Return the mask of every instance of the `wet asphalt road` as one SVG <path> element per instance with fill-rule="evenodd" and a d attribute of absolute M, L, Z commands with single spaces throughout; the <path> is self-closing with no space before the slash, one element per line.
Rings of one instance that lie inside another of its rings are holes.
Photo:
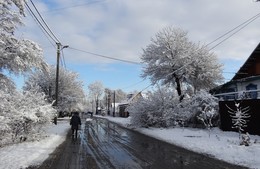
<path fill-rule="evenodd" d="M 70 132 L 66 141 L 60 146 L 56 150 L 40 167 L 32 167 L 30 168 L 47 169 L 142 169 L 140 168 L 149 169 L 228 169 L 234 168 L 238 169 L 243 167 L 236 166 L 199 154 L 180 148 L 175 146 L 141 134 L 121 127 L 104 119 L 95 118 L 91 121 L 88 121 L 82 125 L 82 129 L 79 134 L 79 138 L 75 141 L 71 140 Z"/>

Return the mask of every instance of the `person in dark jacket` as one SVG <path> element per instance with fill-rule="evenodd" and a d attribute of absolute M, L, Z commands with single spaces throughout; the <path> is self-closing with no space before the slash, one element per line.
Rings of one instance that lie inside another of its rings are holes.
<path fill-rule="evenodd" d="M 74 140 L 74 138 L 77 139 L 77 135 L 78 131 L 79 127 L 78 129 L 79 125 L 81 125 L 81 120 L 79 116 L 79 113 L 78 112 L 74 112 L 72 118 L 70 119 L 70 123 L 72 131 L 72 136 Z"/>

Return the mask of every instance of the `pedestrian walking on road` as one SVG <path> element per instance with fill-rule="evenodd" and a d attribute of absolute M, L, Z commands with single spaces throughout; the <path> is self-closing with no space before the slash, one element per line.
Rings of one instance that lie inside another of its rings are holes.
<path fill-rule="evenodd" d="M 79 113 L 77 112 L 73 112 L 73 115 L 71 119 L 70 118 L 70 122 L 72 133 L 72 137 L 73 139 L 77 139 L 78 131 L 80 126 L 78 125 L 81 125 L 81 120 L 79 116 Z"/>

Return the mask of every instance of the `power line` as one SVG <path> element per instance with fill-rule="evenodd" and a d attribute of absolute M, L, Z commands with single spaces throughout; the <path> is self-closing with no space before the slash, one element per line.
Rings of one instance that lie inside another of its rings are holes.
<path fill-rule="evenodd" d="M 78 51 L 85 53 L 86 53 L 97 56 L 108 59 L 115 60 L 128 63 L 133 64 L 135 64 L 140 65 L 141 63 L 140 62 L 136 62 L 122 59 L 120 59 L 108 56 L 103 55 L 90 52 L 79 49 L 73 48 L 74 47 L 69 47 L 70 49 Z"/>
<path fill-rule="evenodd" d="M 259 13 L 255 15 L 244 22 L 235 27 L 224 34 L 212 41 L 205 46 L 208 46 L 220 39 L 230 33 L 238 28 L 251 20 L 259 15 L 260 15 L 260 13 Z"/>
<path fill-rule="evenodd" d="M 144 81 L 146 80 L 144 79 L 136 83 L 123 88 L 124 89 L 130 88 L 139 84 L 143 82 Z"/>
<path fill-rule="evenodd" d="M 49 36 L 47 37 L 49 41 L 49 38 L 56 43 L 55 39 L 54 39 L 42 24 L 31 9 L 29 5 L 26 3 L 25 2 L 26 8 L 29 12 L 29 13 L 32 17 L 37 23 L 40 27 L 41 30 L 43 31 L 44 35 L 48 36 L 47 35 Z M 53 45 L 52 42 L 51 44 Z"/>
<path fill-rule="evenodd" d="M 30 0 L 31 3 L 39 16 L 44 24 L 51 34 L 56 41 L 57 42 L 61 43 L 60 42 L 59 39 L 56 37 L 50 28 L 41 15 L 36 7 L 32 1 L 33 0 Z"/>
<path fill-rule="evenodd" d="M 37 8 L 32 1 L 32 0 L 29 1 L 32 3 L 32 4 L 38 15 L 41 19 L 41 22 L 38 18 L 27 3 L 25 3 L 26 5 L 26 7 L 29 12 L 29 13 L 39 26 L 41 30 L 43 33 L 54 47 L 55 49 L 56 47 L 50 40 L 50 39 L 57 44 L 61 44 L 59 40 L 55 35 L 48 25 L 39 12 Z M 66 68 L 65 60 L 63 51 L 61 49 L 62 53 L 62 56 L 60 60 L 61 64 L 62 65 Z"/>
<path fill-rule="evenodd" d="M 85 6 L 97 3 L 104 2 L 107 0 L 101 0 L 99 1 L 94 1 L 81 4 L 74 5 L 66 7 L 58 8 L 46 11 L 44 12 L 51 12 L 63 10 L 67 10 L 66 9 L 78 7 Z"/>
<path fill-rule="evenodd" d="M 227 35 L 233 31 L 236 30 L 236 31 L 227 37 L 225 38 L 221 41 L 209 49 L 210 50 L 211 50 L 218 46 L 225 41 L 240 31 L 254 21 L 260 17 L 260 13 L 259 13 L 254 16 L 250 18 L 241 24 L 237 26 L 221 36 L 217 38 L 205 46 L 208 46 L 213 43 Z"/>

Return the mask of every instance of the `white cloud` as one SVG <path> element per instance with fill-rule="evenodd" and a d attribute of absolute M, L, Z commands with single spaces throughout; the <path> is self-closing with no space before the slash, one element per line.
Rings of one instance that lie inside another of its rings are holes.
<path fill-rule="evenodd" d="M 139 61 L 143 49 L 150 43 L 150 39 L 159 31 L 164 27 L 173 25 L 184 29 L 189 32 L 190 39 L 196 42 L 200 42 L 206 44 L 230 30 L 258 13 L 260 3 L 256 3 L 250 0 L 220 0 L 216 1 L 200 0 L 159 0 L 112 0 L 88 1 L 80 0 L 76 1 L 64 0 L 42 1 L 38 0 L 34 2 L 50 27 L 63 44 L 79 49 L 95 53 L 132 61 Z M 239 32 L 213 50 L 224 64 L 228 64 L 227 60 L 241 61 L 244 62 L 258 44 L 260 33 L 259 28 L 259 19 L 257 19 Z M 45 56 L 50 63 L 55 63 L 56 50 L 55 49 L 39 29 L 30 16 L 26 18 L 27 26 L 22 30 L 23 35 L 39 43 L 44 49 Z M 80 63 L 111 63 L 112 61 L 99 57 L 69 49 L 64 49 L 67 62 Z M 242 65 L 237 65 L 237 69 Z"/>

